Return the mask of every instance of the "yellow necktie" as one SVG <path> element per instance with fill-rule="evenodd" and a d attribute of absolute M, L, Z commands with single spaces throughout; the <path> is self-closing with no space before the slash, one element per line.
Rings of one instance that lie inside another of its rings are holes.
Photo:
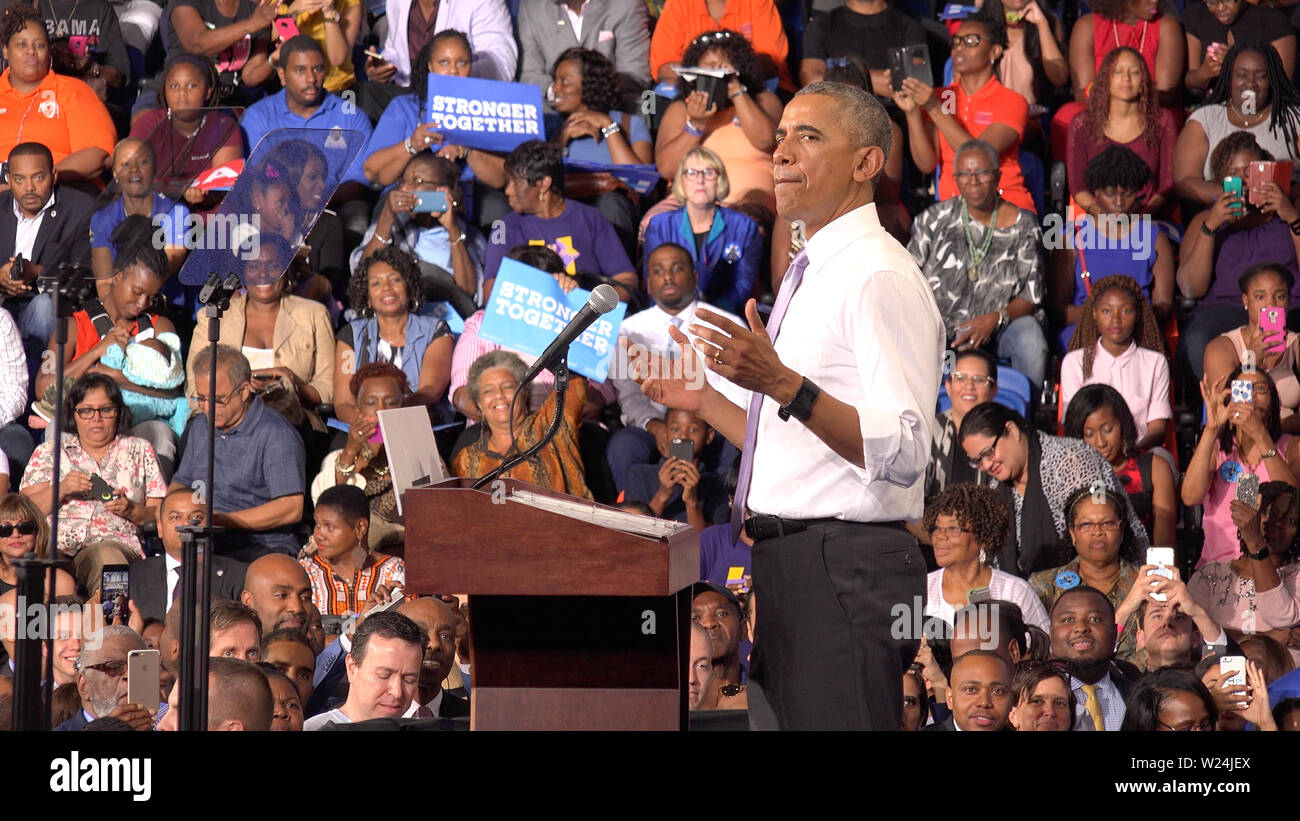
<path fill-rule="evenodd" d="M 1081 687 L 1086 696 L 1085 709 L 1092 721 L 1096 731 L 1105 731 L 1104 721 L 1099 700 L 1097 696 L 1098 685 L 1094 684 L 1082 684 Z"/>

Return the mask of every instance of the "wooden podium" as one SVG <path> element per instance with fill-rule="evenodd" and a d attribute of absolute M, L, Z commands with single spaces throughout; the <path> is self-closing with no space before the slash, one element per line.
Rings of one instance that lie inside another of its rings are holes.
<path fill-rule="evenodd" d="M 612 512 L 623 517 L 629 514 L 520 481 L 504 479 L 476 492 L 470 479 L 452 479 L 431 488 L 408 490 L 404 496 L 406 582 L 408 591 L 420 594 L 467 593 L 471 602 L 471 730 L 683 730 L 687 728 L 686 677 L 690 622 L 690 586 L 699 576 L 699 542 L 693 529 L 656 537 L 638 535 L 591 521 Z M 516 492 L 578 503 L 591 515 L 555 513 L 511 498 Z"/>

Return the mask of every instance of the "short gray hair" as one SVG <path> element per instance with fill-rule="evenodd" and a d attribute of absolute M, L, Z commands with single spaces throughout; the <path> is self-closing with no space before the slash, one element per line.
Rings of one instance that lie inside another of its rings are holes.
<path fill-rule="evenodd" d="M 981 152 L 989 162 L 992 169 L 996 171 L 1000 166 L 998 152 L 990 143 L 980 139 L 971 139 L 961 145 L 954 155 L 954 166 L 956 161 L 957 157 L 965 153 L 973 151 Z"/>
<path fill-rule="evenodd" d="M 138 646 L 136 649 L 145 649 L 145 644 L 143 638 L 131 628 L 123 625 L 108 625 L 95 633 L 86 640 L 86 648 L 77 661 L 77 670 L 82 672 L 89 664 L 98 663 L 106 640 L 118 636 L 128 636 L 134 639 Z"/>
<path fill-rule="evenodd" d="M 875 146 L 881 148 L 887 159 L 891 150 L 892 136 L 889 117 L 883 106 L 873 95 L 858 87 L 842 83 L 819 81 L 806 86 L 794 96 L 815 95 L 832 97 L 839 105 L 840 121 L 847 129 L 851 141 L 855 147 Z"/>
<path fill-rule="evenodd" d="M 521 381 L 528 368 L 519 356 L 509 351 L 502 349 L 497 349 L 484 354 L 476 359 L 471 366 L 467 378 L 466 386 L 471 400 L 477 404 L 479 397 L 479 383 L 482 376 L 486 371 L 498 368 L 508 369 L 517 381 Z"/>
<path fill-rule="evenodd" d="M 215 354 L 219 369 L 224 370 L 232 386 L 239 386 L 251 380 L 251 366 L 245 355 L 240 351 L 228 345 L 218 344 L 203 349 L 196 355 L 192 367 L 192 372 L 196 381 L 205 379 L 211 364 L 211 357 Z"/>

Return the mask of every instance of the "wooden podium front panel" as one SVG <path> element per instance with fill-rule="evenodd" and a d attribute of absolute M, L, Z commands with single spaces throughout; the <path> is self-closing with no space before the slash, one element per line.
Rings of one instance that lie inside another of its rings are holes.
<path fill-rule="evenodd" d="M 573 730 L 585 731 L 608 730 L 624 731 L 629 730 L 675 731 L 683 729 L 678 714 L 678 694 L 672 691 L 627 689 L 581 689 L 492 688 L 475 686 L 471 691 L 471 730 L 507 730 L 538 731 Z"/>

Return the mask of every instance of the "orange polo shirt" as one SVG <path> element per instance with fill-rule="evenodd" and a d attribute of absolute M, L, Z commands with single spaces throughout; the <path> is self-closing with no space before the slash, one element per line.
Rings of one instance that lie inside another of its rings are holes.
<path fill-rule="evenodd" d="M 1018 157 L 1020 146 L 1028 121 L 1028 103 L 1022 95 L 1005 87 L 994 76 L 973 95 L 967 95 L 958 81 L 939 91 L 941 105 L 955 105 L 955 111 L 949 110 L 972 136 L 979 138 L 989 126 L 995 123 L 1007 125 L 1015 130 L 1017 138 L 999 157 L 1001 176 L 1000 192 L 1003 198 L 1022 208 L 1034 212 L 1034 203 L 1025 185 Z M 958 195 L 959 191 L 952 176 L 955 150 L 941 134 L 936 132 L 942 170 L 939 186 L 939 200 L 945 200 Z"/>
<path fill-rule="evenodd" d="M 769 57 L 777 66 L 781 86 L 791 91 L 797 90 L 790 77 L 787 63 L 789 47 L 780 17 L 773 0 L 727 0 L 723 18 L 720 23 L 709 16 L 705 0 L 667 0 L 654 29 L 650 50 L 651 75 L 657 78 L 662 65 L 680 62 L 689 44 L 701 34 L 721 29 L 727 29 L 739 32 L 750 42 L 757 53 Z"/>
<path fill-rule="evenodd" d="M 10 69 L 6 68 L 0 76 L 0 159 L 7 159 L 10 151 L 20 142 L 39 142 L 49 148 L 56 164 L 71 154 L 86 148 L 99 147 L 111 154 L 116 141 L 116 130 L 108 111 L 90 86 L 83 81 L 50 72 L 36 89 L 26 96 L 18 93 L 10 83 Z"/>

